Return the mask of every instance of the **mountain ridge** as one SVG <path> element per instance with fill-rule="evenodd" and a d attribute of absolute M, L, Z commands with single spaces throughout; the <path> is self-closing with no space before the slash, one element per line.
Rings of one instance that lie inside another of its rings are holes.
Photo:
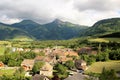
<path fill-rule="evenodd" d="M 93 26 L 88 28 L 88 29 L 85 30 L 83 34 L 80 35 L 83 36 L 97 36 L 101 35 L 106 34 L 117 32 L 120 32 L 120 18 L 111 18 L 107 19 L 104 19 L 96 22 Z"/>
<path fill-rule="evenodd" d="M 24 20 L 18 23 L 10 24 L 12 25 L 7 25 L 7 27 L 11 28 L 15 28 L 19 30 L 23 30 L 23 32 L 25 32 L 29 34 L 29 38 L 31 35 L 32 37 L 37 39 L 40 40 L 51 40 L 64 39 L 68 39 L 76 37 L 78 37 L 80 33 L 79 31 L 84 29 L 84 28 L 86 29 L 87 27 L 80 26 L 75 24 L 73 24 L 69 22 L 64 22 L 60 20 L 57 19 L 49 23 L 45 24 L 42 25 L 31 20 Z"/>

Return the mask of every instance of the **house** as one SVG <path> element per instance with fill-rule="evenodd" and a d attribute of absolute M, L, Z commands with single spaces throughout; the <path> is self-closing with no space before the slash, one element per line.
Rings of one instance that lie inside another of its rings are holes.
<path fill-rule="evenodd" d="M 51 80 L 49 78 L 43 75 L 35 74 L 36 75 L 32 76 L 32 80 Z"/>
<path fill-rule="evenodd" d="M 43 64 L 43 66 L 40 70 L 40 75 L 48 76 L 52 76 L 53 74 L 53 67 L 54 66 L 50 65 L 47 61 L 44 66 Z"/>
<path fill-rule="evenodd" d="M 42 61 L 44 61 L 42 60 L 46 57 L 44 56 L 36 56 L 34 60 L 36 61 L 34 62 Z"/>
<path fill-rule="evenodd" d="M 21 64 L 21 65 L 25 71 L 27 71 L 32 70 L 32 69 L 34 65 L 34 60 L 32 59 L 27 59 L 23 60 L 23 62 Z"/>
<path fill-rule="evenodd" d="M 42 52 L 42 49 L 36 48 L 32 50 L 34 53 L 38 53 Z"/>
<path fill-rule="evenodd" d="M 35 58 L 35 62 L 42 61 L 47 62 L 53 65 L 56 64 L 57 60 L 56 62 L 56 57 L 54 56 L 47 55 L 49 56 L 38 56 Z"/>
<path fill-rule="evenodd" d="M 32 50 L 30 48 L 26 48 L 25 47 L 24 52 L 30 52 Z"/>
<path fill-rule="evenodd" d="M 70 57 L 74 56 L 78 57 L 78 53 L 74 51 L 70 50 L 72 51 L 66 51 L 64 54 L 67 56 L 72 56 Z"/>
<path fill-rule="evenodd" d="M 4 67 L 4 64 L 1 60 L 0 63 L 0 67 Z"/>
<path fill-rule="evenodd" d="M 74 75 L 70 76 L 63 80 L 85 80 L 85 76 L 79 73 L 75 74 L 72 74 Z"/>
<path fill-rule="evenodd" d="M 79 60 L 75 60 L 75 65 L 78 70 L 86 70 L 87 68 L 87 64 L 84 60 L 78 59 Z"/>
<path fill-rule="evenodd" d="M 52 53 L 52 48 L 51 50 L 48 46 L 48 48 L 43 49 L 43 53 L 45 53 L 45 55 L 48 55 Z"/>
<path fill-rule="evenodd" d="M 21 52 L 25 50 L 22 48 L 16 48 L 16 51 Z"/>
<path fill-rule="evenodd" d="M 65 63 L 66 61 L 73 60 L 73 59 L 69 57 L 68 59 L 66 56 L 63 56 L 59 58 L 58 61 L 62 63 Z"/>

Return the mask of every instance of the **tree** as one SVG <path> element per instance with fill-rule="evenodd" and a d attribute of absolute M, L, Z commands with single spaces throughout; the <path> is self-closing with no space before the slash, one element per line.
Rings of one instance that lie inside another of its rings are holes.
<path fill-rule="evenodd" d="M 65 65 L 70 69 L 74 68 L 75 66 L 74 67 L 74 62 L 71 60 L 67 61 L 66 61 Z"/>
<path fill-rule="evenodd" d="M 116 78 L 116 74 L 115 70 L 112 69 L 109 71 L 104 68 L 103 67 L 102 73 L 100 75 L 99 80 L 116 80 L 117 76 Z"/>
<path fill-rule="evenodd" d="M 109 53 L 109 58 L 112 60 L 120 60 L 120 49 L 116 49 L 118 50 L 114 50 Z"/>
<path fill-rule="evenodd" d="M 44 65 L 44 62 L 36 62 L 33 67 L 32 71 L 34 74 L 39 72 L 41 67 Z"/>
<path fill-rule="evenodd" d="M 59 64 L 59 63 L 55 65 L 54 68 L 57 72 L 58 76 L 61 75 L 65 77 L 69 76 L 68 75 L 67 69 L 68 70 L 66 66 L 62 64 Z"/>

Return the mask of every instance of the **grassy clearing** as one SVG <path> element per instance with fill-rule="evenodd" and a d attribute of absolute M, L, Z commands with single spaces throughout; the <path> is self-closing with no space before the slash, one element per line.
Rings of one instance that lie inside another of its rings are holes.
<path fill-rule="evenodd" d="M 25 36 L 18 36 L 13 39 L 11 40 L 16 41 L 34 41 L 30 38 Z"/>
<path fill-rule="evenodd" d="M 120 59 L 119 61 L 115 61 L 101 62 L 96 62 L 91 65 L 86 71 L 87 73 L 91 72 L 96 73 L 101 73 L 104 66 L 107 70 L 115 69 L 113 70 L 118 71 L 120 71 Z"/>
<path fill-rule="evenodd" d="M 0 55 L 3 55 L 5 50 L 5 47 L 4 46 L 0 46 Z"/>
<path fill-rule="evenodd" d="M 120 42 L 120 38 L 103 38 L 110 41 Z"/>
<path fill-rule="evenodd" d="M 0 41 L 0 45 L 7 45 L 5 44 L 9 45 L 12 44 L 8 41 Z"/>
<path fill-rule="evenodd" d="M 108 43 L 110 41 L 120 42 L 120 38 L 96 38 L 94 39 L 90 39 L 87 41 L 94 42 L 104 42 Z"/>
<path fill-rule="evenodd" d="M 17 70 L 15 69 L 0 69 L 0 75 L 13 75 L 13 73 Z"/>
<path fill-rule="evenodd" d="M 103 38 L 97 38 L 95 39 L 90 39 L 87 41 L 94 42 L 108 42 L 110 41 Z"/>

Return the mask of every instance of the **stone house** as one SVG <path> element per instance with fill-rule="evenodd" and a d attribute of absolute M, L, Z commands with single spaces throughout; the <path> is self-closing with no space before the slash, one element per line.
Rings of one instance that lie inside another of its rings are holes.
<path fill-rule="evenodd" d="M 79 60 L 75 60 L 75 65 L 78 70 L 86 70 L 87 68 L 87 64 L 84 60 L 78 59 Z"/>
<path fill-rule="evenodd" d="M 32 59 L 24 59 L 22 63 L 21 64 L 21 65 L 25 71 L 27 71 L 32 70 L 32 69 L 34 65 L 34 60 Z"/>
<path fill-rule="evenodd" d="M 49 56 L 38 56 L 35 58 L 35 62 L 41 61 L 51 63 L 49 64 L 53 65 L 57 63 L 56 57 L 54 56 L 53 56 L 47 55 Z"/>
<path fill-rule="evenodd" d="M 40 75 L 49 76 L 53 76 L 53 67 L 54 66 L 50 65 L 47 61 L 44 66 L 43 64 L 43 66 L 40 70 Z"/>

